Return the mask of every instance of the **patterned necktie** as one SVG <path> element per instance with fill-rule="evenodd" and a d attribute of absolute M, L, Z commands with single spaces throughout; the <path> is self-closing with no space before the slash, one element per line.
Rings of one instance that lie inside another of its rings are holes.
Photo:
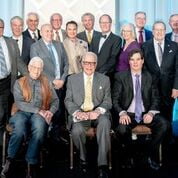
<path fill-rule="evenodd" d="M 174 40 L 177 44 L 178 42 L 178 35 L 174 35 Z"/>
<path fill-rule="evenodd" d="M 91 33 L 91 31 L 88 31 L 87 36 L 88 43 L 90 44 L 92 40 Z"/>
<path fill-rule="evenodd" d="M 139 43 L 141 46 L 144 41 L 143 38 L 143 31 L 141 29 L 139 32 Z"/>
<path fill-rule="evenodd" d="M 55 31 L 56 35 L 56 39 L 55 40 L 60 42 L 60 38 L 59 33 L 58 31 Z"/>
<path fill-rule="evenodd" d="M 158 43 L 158 54 L 159 66 L 161 66 L 163 53 L 161 45 L 161 43 Z"/>
<path fill-rule="evenodd" d="M 142 101 L 141 90 L 140 81 L 139 79 L 140 75 L 136 74 L 135 77 L 135 119 L 137 122 L 138 124 L 142 119 Z"/>
<path fill-rule="evenodd" d="M 38 40 L 37 36 L 35 32 L 32 33 L 34 38 L 33 38 L 36 42 Z"/>
<path fill-rule="evenodd" d="M 5 60 L 5 58 L 1 44 L 0 42 L 0 77 L 2 78 L 6 78 L 8 74 L 7 66 Z"/>
<path fill-rule="evenodd" d="M 91 111 L 92 110 L 94 106 L 93 107 L 92 96 L 92 86 L 91 77 L 87 77 L 87 79 L 85 87 L 85 96 L 83 106 L 83 110 L 86 111 Z"/>

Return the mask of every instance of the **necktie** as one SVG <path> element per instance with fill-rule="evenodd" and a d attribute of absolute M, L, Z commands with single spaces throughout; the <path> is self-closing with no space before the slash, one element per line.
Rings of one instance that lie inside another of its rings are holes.
<path fill-rule="evenodd" d="M 54 53 L 52 49 L 52 44 L 49 43 L 47 46 L 48 46 L 48 48 L 51 60 L 54 65 L 55 66 L 56 66 L 56 62 Z"/>
<path fill-rule="evenodd" d="M 60 38 L 59 33 L 58 31 L 55 31 L 56 35 L 56 39 L 55 40 L 60 42 Z"/>
<path fill-rule="evenodd" d="M 143 38 L 143 31 L 141 29 L 139 32 L 139 43 L 141 46 L 144 41 Z"/>
<path fill-rule="evenodd" d="M 87 77 L 87 79 L 85 87 L 85 96 L 83 106 L 83 110 L 86 111 L 91 111 L 93 109 L 92 96 L 92 88 L 91 77 Z"/>
<path fill-rule="evenodd" d="M 174 35 L 174 40 L 177 44 L 178 42 L 178 35 Z"/>
<path fill-rule="evenodd" d="M 102 33 L 101 37 L 105 39 L 107 36 L 108 35 L 103 35 Z"/>
<path fill-rule="evenodd" d="M 161 43 L 158 43 L 158 56 L 159 64 L 161 67 L 163 53 L 161 45 Z"/>
<path fill-rule="evenodd" d="M 88 43 L 90 44 L 92 40 L 91 33 L 92 32 L 88 31 L 87 36 Z"/>
<path fill-rule="evenodd" d="M 0 42 L 0 77 L 2 78 L 6 78 L 8 74 L 7 66 L 5 60 L 5 58 L 1 44 Z"/>
<path fill-rule="evenodd" d="M 142 119 L 142 103 L 141 88 L 139 79 L 140 75 L 137 74 L 135 76 L 135 120 L 139 123 Z"/>
<path fill-rule="evenodd" d="M 36 42 L 38 40 L 37 36 L 35 32 L 32 33 L 34 38 L 33 38 Z"/>

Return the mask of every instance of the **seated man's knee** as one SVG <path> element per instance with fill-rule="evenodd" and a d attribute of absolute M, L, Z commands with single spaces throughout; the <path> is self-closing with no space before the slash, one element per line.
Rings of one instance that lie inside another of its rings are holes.
<path fill-rule="evenodd" d="M 75 123 L 72 128 L 72 136 L 77 137 L 78 137 L 84 134 L 85 132 L 84 128 L 80 125 L 78 124 L 76 125 Z"/>
<path fill-rule="evenodd" d="M 116 127 L 116 132 L 118 135 L 125 136 L 123 135 L 127 134 L 127 129 L 126 125 L 119 124 L 117 128 Z"/>

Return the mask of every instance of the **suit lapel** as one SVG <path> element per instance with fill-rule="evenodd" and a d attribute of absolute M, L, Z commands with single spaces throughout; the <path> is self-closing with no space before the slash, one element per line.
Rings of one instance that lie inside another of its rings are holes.
<path fill-rule="evenodd" d="M 131 72 L 128 72 L 128 78 L 127 76 L 128 82 L 128 91 L 132 91 L 129 93 L 131 94 L 131 98 L 133 98 L 134 89 L 133 88 L 133 82 Z"/>
<path fill-rule="evenodd" d="M 92 92 L 92 100 L 94 105 L 95 105 L 94 100 L 95 102 L 96 94 L 97 91 L 95 90 L 97 90 L 99 81 L 96 73 L 94 73 L 93 79 Z"/>
<path fill-rule="evenodd" d="M 168 41 L 166 39 L 165 41 L 164 50 L 162 59 L 161 68 L 163 66 L 166 61 L 165 61 L 167 58 L 168 53 L 169 55 L 170 49 L 170 45 Z"/>
<path fill-rule="evenodd" d="M 107 48 L 108 45 L 110 40 L 111 40 L 112 36 L 112 31 L 104 42 L 99 52 L 99 53 L 106 48 Z M 100 41 L 100 40 L 99 39 L 99 41 Z"/>
<path fill-rule="evenodd" d="M 76 92 L 79 93 L 80 96 L 78 97 L 81 97 L 81 106 L 83 102 L 84 104 L 85 87 L 84 86 L 84 75 L 82 71 L 79 75 L 79 77 L 77 85 L 81 87 L 77 88 L 80 90 Z"/>

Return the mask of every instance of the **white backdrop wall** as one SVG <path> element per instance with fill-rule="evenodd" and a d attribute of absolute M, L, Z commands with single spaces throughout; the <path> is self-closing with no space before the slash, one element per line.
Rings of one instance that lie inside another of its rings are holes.
<path fill-rule="evenodd" d="M 71 20 L 75 20 L 79 25 L 79 29 L 80 31 L 82 27 L 81 22 L 81 15 L 86 12 L 90 12 L 94 14 L 96 19 L 95 22 L 95 27 L 98 31 L 99 29 L 99 25 L 98 20 L 99 22 L 99 17 L 104 13 L 108 13 L 113 19 L 113 31 L 115 31 L 115 0 L 65 0 L 25 0 L 24 3 L 24 16 L 26 19 L 26 14 L 31 11 L 36 12 L 40 15 L 40 24 L 39 26 L 44 23 L 48 23 L 49 21 L 50 15 L 55 12 L 60 12 L 63 17 L 63 28 L 65 28 L 65 25 L 67 21 Z"/>

